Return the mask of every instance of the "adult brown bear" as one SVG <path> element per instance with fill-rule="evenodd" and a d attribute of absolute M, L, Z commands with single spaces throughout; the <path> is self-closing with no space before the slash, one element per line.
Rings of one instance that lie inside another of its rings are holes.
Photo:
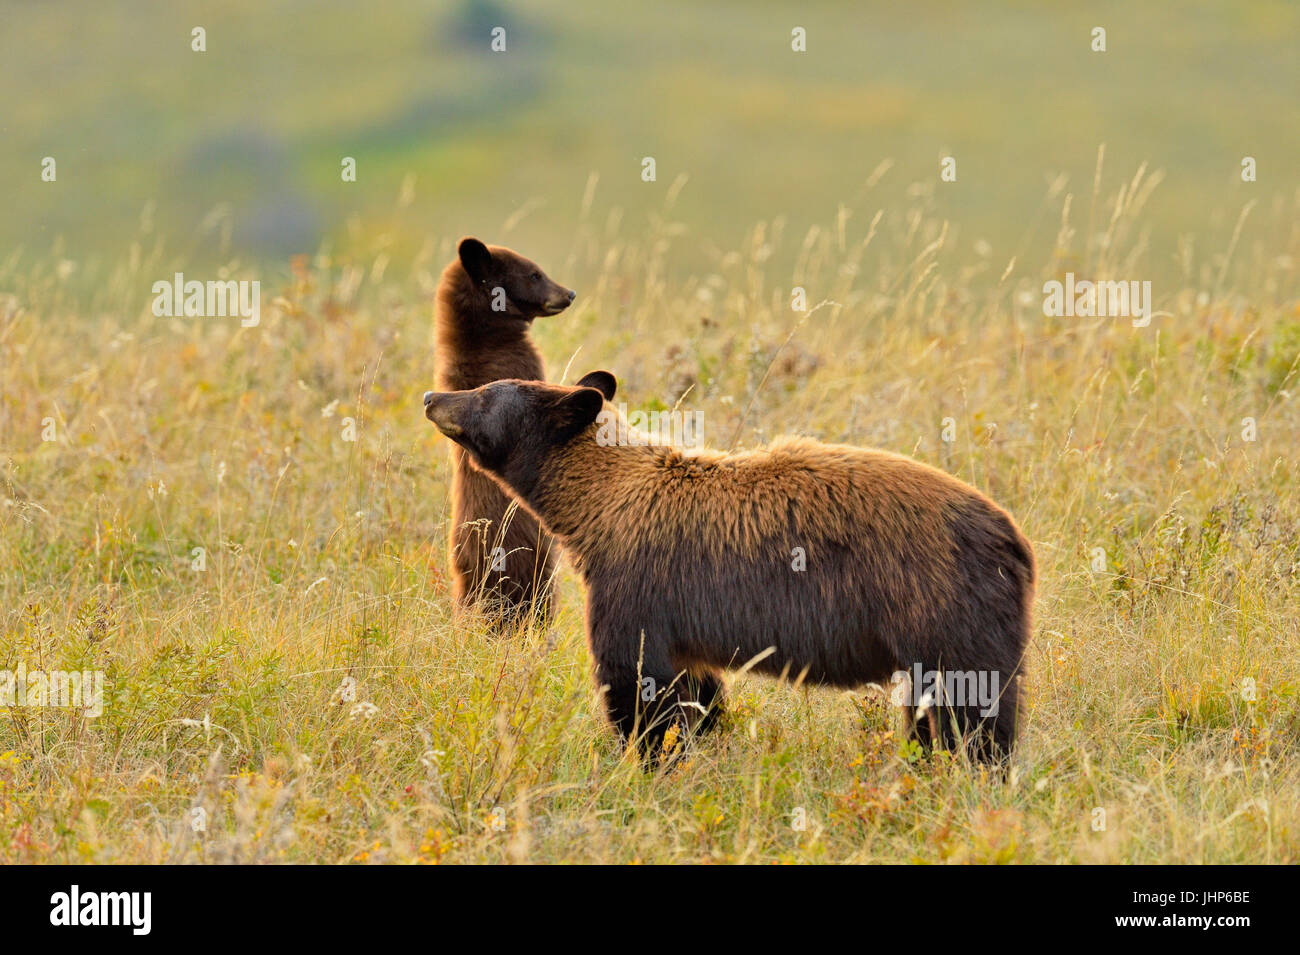
<path fill-rule="evenodd" d="M 532 322 L 538 316 L 558 314 L 568 307 L 576 293 L 552 281 L 537 264 L 507 248 L 485 244 L 469 236 L 459 243 L 457 259 L 444 269 L 436 295 L 436 383 L 441 390 L 471 389 L 499 379 L 544 379 L 542 358 L 528 336 Z M 460 607 L 477 607 L 499 624 L 510 625 L 534 616 L 544 623 L 549 618 L 551 585 L 557 557 L 553 542 L 528 512 L 519 509 L 492 479 L 475 468 L 459 447 L 452 446 L 452 464 L 450 548 L 454 599 Z"/>
<path fill-rule="evenodd" d="M 526 505 L 563 546 L 587 585 L 587 633 L 611 721 L 626 736 L 637 736 L 646 752 L 656 751 L 670 722 L 707 723 L 720 704 L 719 670 L 749 664 L 758 671 L 844 687 L 884 682 L 899 671 L 917 674 L 923 684 L 906 703 L 910 730 L 923 745 L 968 746 L 976 759 L 1001 760 L 1014 745 L 1020 698 L 1019 676 L 1029 633 L 1035 570 L 1031 548 L 1009 515 L 979 492 L 944 472 L 894 454 L 797 438 L 765 449 L 729 454 L 609 440 L 625 431 L 611 405 L 616 381 L 606 372 L 593 372 L 574 387 L 504 380 L 470 391 L 425 394 L 426 416 Z"/>

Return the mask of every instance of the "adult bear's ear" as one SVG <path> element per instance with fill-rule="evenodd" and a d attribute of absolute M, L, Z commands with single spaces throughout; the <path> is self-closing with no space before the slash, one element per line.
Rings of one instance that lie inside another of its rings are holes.
<path fill-rule="evenodd" d="M 603 370 L 597 370 L 589 373 L 577 382 L 578 387 L 594 388 L 600 392 L 606 401 L 612 401 L 615 395 L 617 383 L 613 374 Z"/>
<path fill-rule="evenodd" d="M 605 398 L 602 393 L 595 388 L 583 386 L 565 393 L 557 399 L 552 407 L 552 416 L 561 439 L 564 440 L 582 431 L 595 421 L 603 407 Z"/>
<path fill-rule="evenodd" d="M 478 282 L 484 281 L 488 276 L 492 262 L 491 255 L 485 244 L 473 237 L 464 237 L 459 244 L 458 252 L 461 263 L 467 273 L 473 281 Z"/>

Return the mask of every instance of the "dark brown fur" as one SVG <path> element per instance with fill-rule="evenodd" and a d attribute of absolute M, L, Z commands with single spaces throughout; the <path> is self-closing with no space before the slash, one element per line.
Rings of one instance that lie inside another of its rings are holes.
<path fill-rule="evenodd" d="M 472 389 L 502 378 L 536 380 L 545 378 L 541 357 L 529 338 L 530 324 L 535 317 L 559 313 L 571 302 L 575 294 L 550 280 L 536 264 L 505 247 L 485 246 L 475 238 L 461 240 L 458 258 L 444 269 L 436 296 L 436 380 L 439 390 Z M 475 468 L 460 447 L 453 445 L 449 554 L 456 605 L 481 609 L 501 623 L 515 623 L 534 614 L 543 622 L 550 618 L 550 588 L 557 555 L 552 541 L 529 512 L 518 508 L 492 479 Z"/>
<path fill-rule="evenodd" d="M 644 728 L 652 748 L 674 715 L 698 713 L 694 699 L 716 714 L 720 671 L 754 661 L 753 670 L 846 688 L 881 682 L 919 662 L 926 671 L 985 671 L 999 675 L 998 714 L 981 720 L 978 706 L 938 705 L 922 720 L 908 709 L 908 728 L 926 747 L 940 741 L 949 749 L 968 741 L 976 758 L 1003 758 L 1014 745 L 1020 700 L 1019 676 L 1029 633 L 1035 570 L 1031 548 L 1008 514 L 970 486 L 934 468 L 895 454 L 801 439 L 782 440 L 766 449 L 729 454 L 654 446 L 601 446 L 595 419 L 614 389 L 613 376 L 598 371 L 573 388 L 526 382 L 500 382 L 473 392 L 429 396 L 426 414 L 522 500 L 566 550 L 587 584 L 587 633 L 610 718 L 625 736 Z M 806 572 L 792 569 L 792 549 L 805 549 Z M 651 704 L 641 698 L 647 676 L 660 692 Z"/>

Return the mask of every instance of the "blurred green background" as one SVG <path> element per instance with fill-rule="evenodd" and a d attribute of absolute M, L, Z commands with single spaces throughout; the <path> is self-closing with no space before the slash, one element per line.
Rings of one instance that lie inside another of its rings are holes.
<path fill-rule="evenodd" d="M 1043 207 L 1049 183 L 1065 173 L 1078 210 L 1091 194 L 1098 144 L 1107 144 L 1103 189 L 1112 191 L 1144 162 L 1166 175 L 1148 206 L 1152 270 L 1171 263 L 1180 234 L 1227 235 L 1249 198 L 1265 204 L 1249 238 L 1295 227 L 1287 212 L 1300 181 L 1300 5 L 1280 0 L 1071 4 L 1043 2 L 780 3 L 424 2 L 78 2 L 9 0 L 0 7 L 1 255 L 111 256 L 145 232 L 188 261 L 238 260 L 274 267 L 290 256 L 355 241 L 378 242 L 399 262 L 430 241 L 470 233 L 511 244 L 544 261 L 568 250 L 579 221 L 636 235 L 666 216 L 692 236 L 685 257 L 736 248 L 755 222 L 783 215 L 794 231 L 853 207 L 859 235 L 876 209 L 918 194 L 951 223 L 960 242 L 1004 258 L 1023 251 L 1029 235 L 1051 244 L 1056 215 Z M 958 182 L 939 183 L 940 157 L 957 157 Z M 1258 160 L 1259 182 L 1242 183 L 1239 164 L 1246 154 Z M 1090 30 L 1106 27 L 1108 52 L 1092 53 Z M 359 181 L 341 182 L 340 161 L 355 156 Z M 57 183 L 40 181 L 44 156 L 57 159 Z M 807 29 L 807 53 L 790 50 L 795 25 Z M 490 51 L 490 30 L 506 28 L 506 52 Z M 206 53 L 190 51 L 194 26 L 206 28 Z M 657 161 L 657 182 L 641 181 L 643 156 Z"/>

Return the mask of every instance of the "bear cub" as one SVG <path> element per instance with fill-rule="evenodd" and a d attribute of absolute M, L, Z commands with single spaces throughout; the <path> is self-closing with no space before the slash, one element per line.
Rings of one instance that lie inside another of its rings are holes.
<path fill-rule="evenodd" d="M 528 336 L 533 319 L 562 313 L 577 294 L 551 280 L 537 264 L 508 248 L 487 245 L 472 236 L 460 241 L 457 258 L 444 269 L 436 295 L 435 326 L 436 339 L 435 376 L 438 389 L 449 391 L 472 389 L 499 379 L 543 380 L 543 360 Z M 492 478 L 477 469 L 459 446 L 452 445 L 450 505 L 449 562 L 452 569 L 453 597 L 458 607 L 479 609 L 502 629 L 533 618 L 544 624 L 551 616 L 551 589 L 557 557 L 554 543 L 528 512 L 519 508 Z"/>

